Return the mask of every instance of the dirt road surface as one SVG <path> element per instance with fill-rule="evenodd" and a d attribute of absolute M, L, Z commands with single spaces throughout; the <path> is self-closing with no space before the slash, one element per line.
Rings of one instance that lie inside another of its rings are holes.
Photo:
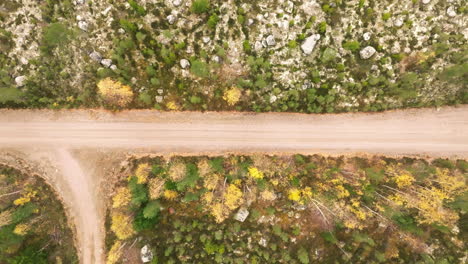
<path fill-rule="evenodd" d="M 260 151 L 338 153 L 365 152 L 390 155 L 419 155 L 464 157 L 468 156 L 468 106 L 452 108 L 395 111 L 372 114 L 307 115 L 297 114 L 256 114 L 234 113 L 165 113 L 150 111 L 126 111 L 113 114 L 108 112 L 88 111 L 0 111 L 0 146 L 39 146 L 75 148 L 89 147 L 96 148 L 108 148 L 145 149 L 160 152 L 173 152 L 250 151 Z"/>
<path fill-rule="evenodd" d="M 146 153 L 222 154 L 228 152 L 263 152 L 312 154 L 317 153 L 334 155 L 364 153 L 398 156 L 406 155 L 410 156 L 468 158 L 468 106 L 435 109 L 405 110 L 371 114 L 335 114 L 319 115 L 285 114 L 219 113 L 136 111 L 111 112 L 94 110 L 43 111 L 21 110 L 0 110 L 0 148 L 27 152 L 32 160 L 47 160 L 54 165 L 59 177 L 55 177 L 53 182 L 76 226 L 81 263 L 88 264 L 104 263 L 103 244 L 105 235 L 104 222 L 105 208 L 100 191 L 106 182 L 105 172 L 98 173 L 99 165 L 91 151 Z"/>

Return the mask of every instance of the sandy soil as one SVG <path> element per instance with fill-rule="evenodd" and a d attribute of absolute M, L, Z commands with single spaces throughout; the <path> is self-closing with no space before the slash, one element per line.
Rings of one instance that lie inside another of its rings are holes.
<path fill-rule="evenodd" d="M 175 154 L 197 154 L 256 153 L 260 152 L 347 155 L 367 153 L 391 156 L 404 156 L 468 158 L 468 105 L 454 108 L 409 110 L 370 114 L 335 114 L 319 115 L 285 114 L 219 113 L 135 111 L 126 111 L 115 113 L 97 110 L 47 111 L 19 110 L 0 110 L 0 161 L 6 157 L 19 157 L 26 163 L 35 164 L 38 173 L 48 180 L 61 197 L 70 218 L 74 224 L 81 263 L 90 264 L 104 263 L 103 245 L 105 236 L 104 221 L 107 199 L 112 188 L 113 179 L 119 175 L 121 164 L 129 155 L 143 155 L 147 153 L 170 155 Z"/>

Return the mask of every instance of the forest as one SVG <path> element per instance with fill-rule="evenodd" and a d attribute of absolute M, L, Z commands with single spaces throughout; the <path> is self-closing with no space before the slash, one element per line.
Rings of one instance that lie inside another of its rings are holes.
<path fill-rule="evenodd" d="M 152 157 L 133 159 L 115 187 L 112 200 L 108 207 L 106 244 L 108 249 L 107 263 L 130 263 L 142 255 L 147 263 L 332 263 L 464 263 L 467 258 L 468 219 L 467 212 L 467 195 L 468 163 L 463 160 L 436 159 L 429 162 L 423 159 L 403 158 L 397 159 L 373 156 L 356 158 L 292 155 L 281 156 L 259 155 L 241 156 L 228 155 L 215 157 L 191 156 Z"/>
<path fill-rule="evenodd" d="M 67 221 L 63 206 L 53 190 L 44 180 L 36 175 L 27 175 L 13 168 L 1 165 L 0 172 L 0 263 L 11 264 L 21 264 L 78 263 L 72 231 Z"/>

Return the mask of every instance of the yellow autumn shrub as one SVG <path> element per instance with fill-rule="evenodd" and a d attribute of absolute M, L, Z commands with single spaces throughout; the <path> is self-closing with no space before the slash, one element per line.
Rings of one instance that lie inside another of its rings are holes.
<path fill-rule="evenodd" d="M 113 208 L 118 208 L 127 206 L 130 203 L 131 199 L 131 194 L 130 190 L 126 187 L 120 187 L 117 191 L 117 192 L 113 198 Z"/>
<path fill-rule="evenodd" d="M 175 200 L 177 198 L 178 194 L 176 191 L 170 190 L 165 190 L 164 193 L 164 198 L 171 201 L 171 200 Z"/>
<path fill-rule="evenodd" d="M 300 190 L 296 188 L 291 188 L 293 189 L 288 190 L 288 199 L 293 201 L 297 201 L 296 202 L 300 201 L 301 197 L 301 192 Z"/>
<path fill-rule="evenodd" d="M 262 172 L 255 167 L 249 167 L 248 170 L 250 177 L 254 178 L 255 179 L 262 179 L 264 177 L 263 172 Z"/>
<path fill-rule="evenodd" d="M 26 224 L 22 224 L 24 223 L 20 224 L 16 225 L 16 226 L 13 232 L 14 233 L 18 235 L 23 236 L 27 234 L 27 233 L 30 229 L 30 227 Z"/>
<path fill-rule="evenodd" d="M 403 173 L 405 174 L 398 175 L 394 178 L 395 182 L 399 188 L 403 188 L 407 186 L 410 186 L 415 180 L 413 176 L 408 173 Z"/>
<path fill-rule="evenodd" d="M 120 258 L 122 254 L 121 247 L 122 247 L 122 243 L 120 240 L 116 240 L 115 242 L 109 251 L 107 258 L 106 264 L 113 264 L 117 263 Z"/>
<path fill-rule="evenodd" d="M 179 110 L 179 108 L 178 104 L 174 101 L 169 101 L 166 105 L 166 106 L 169 110 L 173 110 L 174 111 Z"/>
<path fill-rule="evenodd" d="M 21 197 L 17 199 L 13 202 L 14 204 L 15 205 L 20 206 L 25 204 L 31 201 L 32 198 L 36 197 L 37 193 L 37 191 L 31 190 L 29 190 Z"/>
<path fill-rule="evenodd" d="M 132 227 L 132 217 L 129 215 L 127 215 L 122 212 L 116 211 L 114 211 L 113 210 L 111 220 L 112 218 L 111 229 L 114 232 L 118 239 L 123 240 L 124 240 L 134 235 L 134 231 Z"/>
<path fill-rule="evenodd" d="M 137 178 L 137 183 L 139 184 L 143 184 L 147 182 L 148 177 L 151 170 L 151 166 L 147 163 L 140 163 L 135 171 L 135 175 Z"/>
<path fill-rule="evenodd" d="M 240 99 L 241 95 L 241 91 L 240 89 L 236 87 L 232 87 L 224 92 L 224 94 L 223 99 L 231 106 L 235 105 Z"/>
<path fill-rule="evenodd" d="M 103 101 L 107 104 L 120 107 L 124 107 L 128 105 L 132 101 L 133 97 L 133 93 L 132 89 L 128 86 L 123 84 L 118 81 L 115 81 L 110 78 L 106 78 L 99 81 L 97 85 L 99 94 Z"/>
<path fill-rule="evenodd" d="M 243 193 L 242 192 L 238 187 L 233 184 L 229 184 L 224 195 L 225 200 L 225 204 L 230 210 L 234 210 L 235 209 L 241 205 L 243 201 L 242 197 Z"/>

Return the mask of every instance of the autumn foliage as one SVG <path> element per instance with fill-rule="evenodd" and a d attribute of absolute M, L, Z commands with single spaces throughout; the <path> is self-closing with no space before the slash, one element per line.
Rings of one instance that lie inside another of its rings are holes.
<path fill-rule="evenodd" d="M 108 105 L 118 107 L 124 107 L 128 105 L 133 99 L 133 93 L 132 89 L 128 86 L 123 84 L 118 81 L 115 81 L 109 78 L 104 79 L 99 81 L 97 85 L 99 94 L 104 102 Z"/>
<path fill-rule="evenodd" d="M 229 106 L 233 106 L 234 105 L 240 100 L 241 94 L 242 94 L 240 89 L 236 87 L 232 87 L 224 92 L 224 94 L 223 99 L 227 102 Z"/>

